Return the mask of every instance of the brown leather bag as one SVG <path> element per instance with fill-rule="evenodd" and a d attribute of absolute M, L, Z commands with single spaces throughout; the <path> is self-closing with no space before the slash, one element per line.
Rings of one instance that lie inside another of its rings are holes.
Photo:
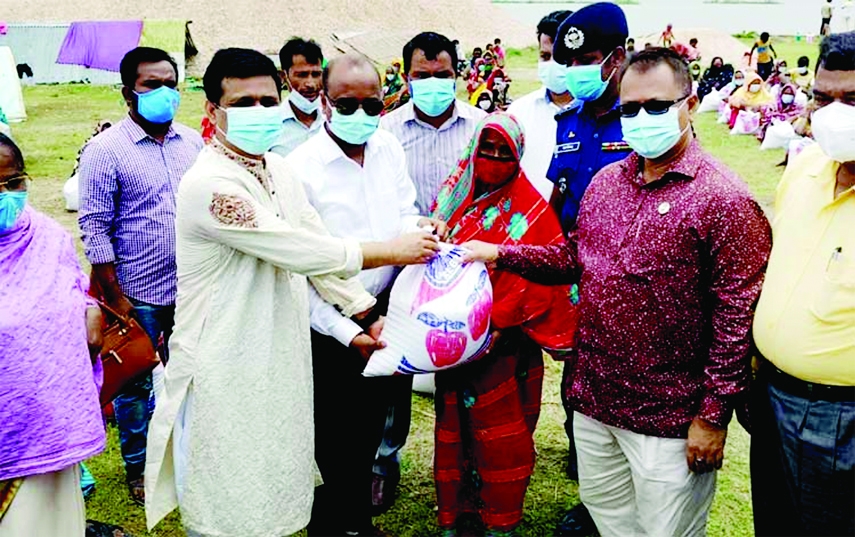
<path fill-rule="evenodd" d="M 103 332 L 103 345 L 101 353 L 104 375 L 104 381 L 100 394 L 101 407 L 107 406 L 121 391 L 126 385 L 151 371 L 161 362 L 148 335 L 134 317 L 124 317 L 101 301 L 98 301 L 108 325 Z"/>

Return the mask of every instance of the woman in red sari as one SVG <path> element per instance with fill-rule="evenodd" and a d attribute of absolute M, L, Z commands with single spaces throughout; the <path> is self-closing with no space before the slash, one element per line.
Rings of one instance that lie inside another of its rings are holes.
<path fill-rule="evenodd" d="M 490 270 L 494 296 L 491 320 L 496 340 L 485 357 L 455 369 L 437 373 L 435 475 L 440 526 L 447 536 L 453 536 L 460 514 L 478 514 L 489 535 L 514 535 L 522 520 L 524 498 L 535 461 L 533 434 L 539 416 L 544 369 L 542 348 L 556 355 L 573 347 L 576 322 L 571 288 L 539 286 L 509 273 Z M 504 244 L 560 244 L 564 241 L 557 217 L 524 175 L 519 165 L 524 143 L 522 129 L 513 116 L 495 112 L 482 121 L 460 163 L 441 189 L 432 215 L 448 222 L 451 242 L 461 244 L 473 239 Z"/>

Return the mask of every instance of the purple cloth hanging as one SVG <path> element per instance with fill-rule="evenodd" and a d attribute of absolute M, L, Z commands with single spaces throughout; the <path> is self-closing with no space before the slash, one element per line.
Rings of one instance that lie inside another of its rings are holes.
<path fill-rule="evenodd" d="M 143 21 L 104 21 L 102 22 L 77 22 L 71 23 L 59 52 L 56 64 L 66 64 L 81 65 L 85 67 L 119 72 L 121 61 L 125 54 L 138 46 L 142 31 Z"/>

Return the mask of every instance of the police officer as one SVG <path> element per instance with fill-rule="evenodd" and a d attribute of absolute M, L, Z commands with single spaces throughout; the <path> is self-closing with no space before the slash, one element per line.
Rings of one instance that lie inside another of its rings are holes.
<path fill-rule="evenodd" d="M 560 25 L 554 42 L 553 57 L 555 61 L 568 67 L 566 77 L 569 91 L 581 105 L 563 111 L 557 115 L 557 139 L 552 161 L 547 176 L 555 185 L 551 202 L 560 218 L 564 231 L 568 232 L 574 227 L 581 200 L 594 175 L 607 165 L 625 158 L 630 152 L 629 146 L 623 141 L 619 110 L 619 80 L 626 58 L 625 44 L 628 37 L 628 29 L 625 15 L 619 6 L 603 2 L 587 6 L 575 12 Z M 556 530 L 556 534 L 565 536 L 588 535 L 595 531 L 595 525 L 583 504 L 579 504 L 566 514 Z M 572 479 L 578 480 L 575 443 L 573 437 L 573 411 L 567 398 L 572 384 L 572 361 L 568 361 L 565 367 L 562 389 L 562 397 L 567 415 L 565 427 L 570 443 L 568 474 Z"/>

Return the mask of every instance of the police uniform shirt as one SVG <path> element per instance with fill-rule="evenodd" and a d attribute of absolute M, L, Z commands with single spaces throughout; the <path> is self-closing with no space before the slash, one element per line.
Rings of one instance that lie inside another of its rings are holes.
<path fill-rule="evenodd" d="M 547 176 L 556 186 L 563 202 L 560 217 L 562 228 L 567 232 L 574 226 L 582 198 L 594 175 L 607 165 L 625 158 L 631 151 L 629 147 L 623 140 L 620 116 L 616 103 L 612 110 L 598 117 L 589 112 L 590 106 L 584 106 L 564 111 L 556 116 L 557 124 L 556 146 Z"/>

